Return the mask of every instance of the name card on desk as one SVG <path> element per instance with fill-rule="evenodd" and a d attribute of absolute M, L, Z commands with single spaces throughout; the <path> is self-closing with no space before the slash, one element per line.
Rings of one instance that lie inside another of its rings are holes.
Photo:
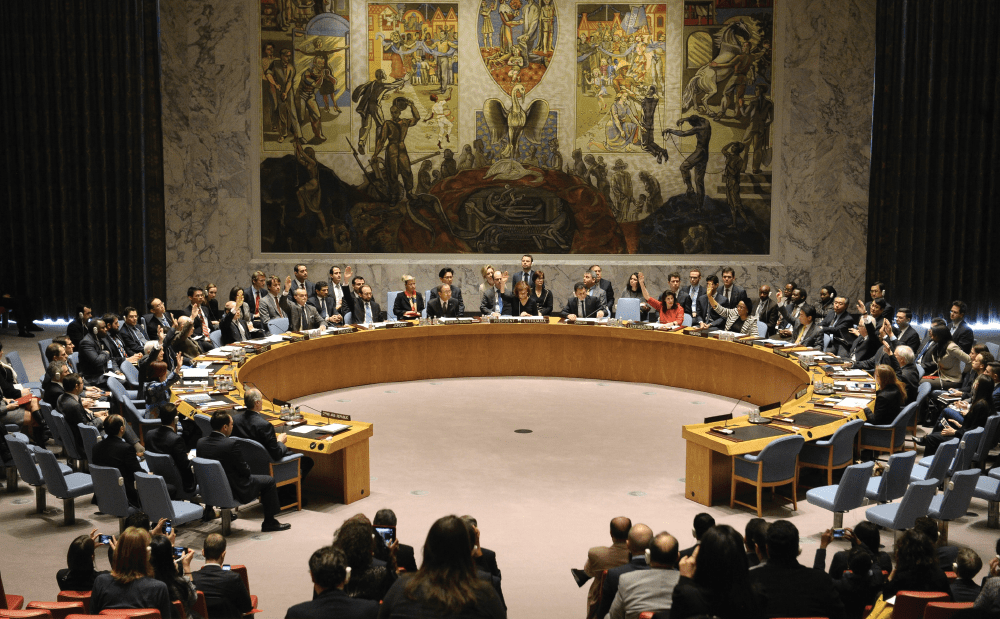
<path fill-rule="evenodd" d="M 325 418 L 340 420 L 345 421 L 351 421 L 351 416 L 349 415 L 337 413 L 329 411 L 321 411 L 321 415 Z"/>

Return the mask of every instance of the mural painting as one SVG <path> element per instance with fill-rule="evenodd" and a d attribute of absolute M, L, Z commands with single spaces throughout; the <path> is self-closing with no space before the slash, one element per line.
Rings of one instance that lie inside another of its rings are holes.
<path fill-rule="evenodd" d="M 366 82 L 336 88 L 333 106 L 354 125 L 329 131 L 320 88 L 298 117 L 299 127 L 269 149 L 266 108 L 261 176 L 261 247 L 264 252 L 647 254 L 767 254 L 770 236 L 771 55 L 772 0 L 760 0 L 761 8 L 733 7 L 737 0 L 687 0 L 684 6 L 684 24 L 667 24 L 667 4 L 576 4 L 577 39 L 561 44 L 555 0 L 476 0 L 475 7 L 480 61 L 465 66 L 465 97 L 475 96 L 470 113 L 474 135 L 459 135 L 458 3 L 366 3 Z M 303 30 L 300 43 L 292 25 L 292 61 L 304 68 L 306 82 L 349 55 L 348 41 L 321 40 Z M 554 100 L 535 94 L 551 68 L 563 63 L 577 70 L 567 75 L 576 92 L 558 90 Z M 562 126 L 563 106 L 575 106 L 575 126 Z M 679 31 L 683 31 L 683 50 L 665 46 Z M 683 91 L 666 93 L 667 74 Z M 284 69 L 280 59 L 271 61 L 272 75 Z M 309 115 L 314 103 L 321 116 Z"/>

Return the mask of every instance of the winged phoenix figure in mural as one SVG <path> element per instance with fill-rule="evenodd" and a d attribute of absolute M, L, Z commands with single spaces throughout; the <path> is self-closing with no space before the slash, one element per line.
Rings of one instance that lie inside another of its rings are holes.
<path fill-rule="evenodd" d="M 537 99 L 525 110 L 522 105 L 525 94 L 525 87 L 517 83 L 511 90 L 511 106 L 507 110 L 499 99 L 491 98 L 484 102 L 484 117 L 490 132 L 491 141 L 497 145 L 506 135 L 508 141 L 500 154 L 500 159 L 493 164 L 485 176 L 486 179 L 495 178 L 502 180 L 516 180 L 535 173 L 526 169 L 516 161 L 518 141 L 522 135 L 532 144 L 540 144 L 542 131 L 549 114 L 549 106 L 547 100 Z"/>

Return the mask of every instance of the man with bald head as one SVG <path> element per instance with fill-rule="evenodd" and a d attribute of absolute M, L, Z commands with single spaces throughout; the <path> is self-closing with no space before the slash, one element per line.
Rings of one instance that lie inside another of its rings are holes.
<path fill-rule="evenodd" d="M 607 617 L 611 619 L 622 619 L 636 617 L 642 612 L 653 611 L 670 610 L 672 605 L 672 592 L 680 577 L 677 565 L 679 556 L 677 540 L 667 532 L 660 532 L 652 541 L 646 555 L 650 569 L 628 573 L 621 576 L 616 594 Z"/>
<path fill-rule="evenodd" d="M 779 316 L 779 309 L 777 303 L 770 297 L 771 289 L 769 285 L 765 284 L 758 288 L 758 299 L 754 302 L 751 314 L 753 319 L 764 322 L 767 326 L 767 333 L 760 333 L 760 337 L 770 337 L 776 329 Z"/>
<path fill-rule="evenodd" d="M 319 328 L 322 321 L 316 308 L 307 303 L 307 292 L 305 287 L 299 287 L 293 293 L 294 302 L 289 309 L 289 331 L 298 332 L 306 330 Z"/>
<path fill-rule="evenodd" d="M 620 578 L 624 575 L 636 571 L 651 569 L 645 558 L 646 550 L 650 548 L 654 535 L 652 529 L 645 524 L 637 523 L 630 528 L 626 544 L 630 557 L 630 562 L 609 570 L 602 587 L 598 617 L 602 618 L 606 617 L 617 594 Z"/>
<path fill-rule="evenodd" d="M 580 570 L 571 570 L 578 585 L 582 587 L 586 581 L 601 574 L 604 570 L 608 570 L 626 564 L 629 559 L 629 552 L 627 544 L 627 538 L 632 527 L 630 518 L 622 516 L 611 519 L 610 526 L 610 533 L 612 545 L 607 547 L 601 546 L 591 548 L 588 552 L 588 557 L 582 574 Z M 588 619 L 600 616 L 597 608 L 600 591 L 600 580 L 596 579 L 592 584 L 588 593 L 588 607 L 587 615 Z"/>

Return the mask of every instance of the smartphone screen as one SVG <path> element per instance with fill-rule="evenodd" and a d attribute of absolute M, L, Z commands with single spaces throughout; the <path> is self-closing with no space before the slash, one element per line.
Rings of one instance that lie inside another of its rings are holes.
<path fill-rule="evenodd" d="M 842 528 L 838 528 L 833 530 L 833 537 L 836 539 L 843 538 L 845 530 Z"/>
<path fill-rule="evenodd" d="M 100 534 L 98 538 L 99 543 L 104 544 L 108 544 L 112 541 L 112 537 L 113 536 L 109 535 Z"/>
<path fill-rule="evenodd" d="M 385 546 L 391 546 L 396 539 L 396 534 L 395 527 L 387 526 L 375 526 L 374 528 L 377 534 L 382 540 Z"/>
<path fill-rule="evenodd" d="M 169 535 L 172 531 L 172 524 L 171 520 L 167 519 L 164 524 L 164 533 L 165 535 Z"/>
<path fill-rule="evenodd" d="M 173 553 L 175 558 L 182 558 L 187 551 L 186 547 L 173 547 Z"/>
<path fill-rule="evenodd" d="M 231 569 L 231 565 L 229 564 L 223 564 L 222 567 L 223 570 L 230 571 Z"/>

